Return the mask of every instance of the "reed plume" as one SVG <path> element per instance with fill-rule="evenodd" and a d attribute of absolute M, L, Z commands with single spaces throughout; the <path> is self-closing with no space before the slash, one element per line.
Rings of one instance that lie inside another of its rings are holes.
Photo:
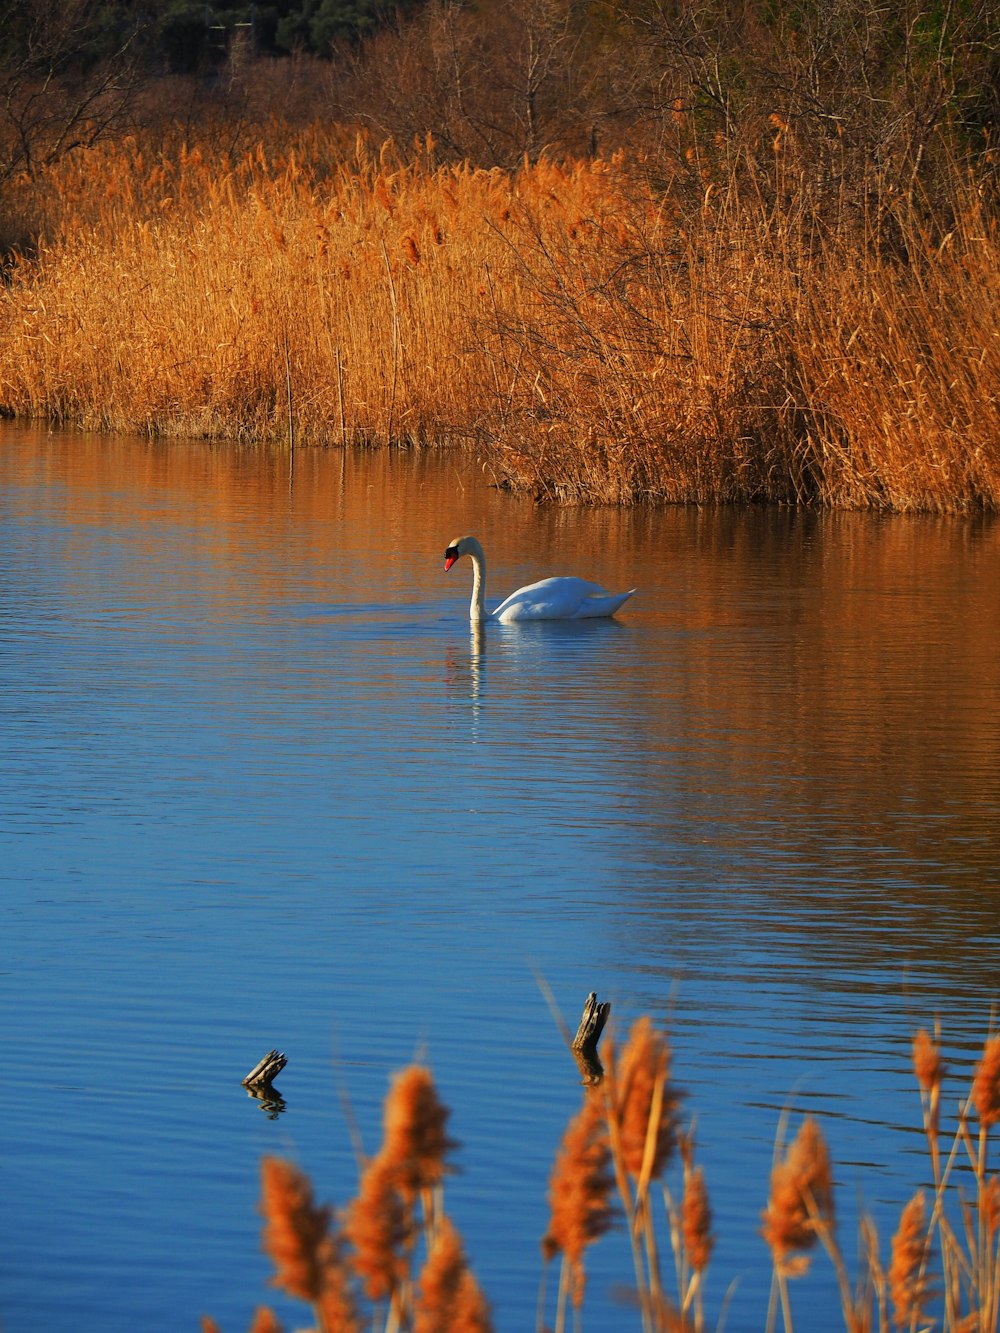
<path fill-rule="evenodd" d="M 492 1325 L 487 1302 L 468 1265 L 459 1235 L 451 1221 L 444 1216 L 437 1227 L 426 1262 L 418 1280 L 418 1294 L 413 1313 L 413 1333 L 492 1333 Z"/>
<path fill-rule="evenodd" d="M 708 1265 L 715 1241 L 711 1233 L 711 1212 L 702 1167 L 696 1167 L 685 1171 L 684 1191 L 681 1210 L 682 1234 L 685 1255 L 690 1268 L 699 1275 Z"/>
<path fill-rule="evenodd" d="M 262 1182 L 261 1210 L 265 1218 L 263 1245 L 277 1268 L 272 1283 L 291 1295 L 311 1304 L 324 1333 L 353 1333 L 359 1326 L 350 1285 L 336 1236 L 331 1231 L 330 1210 L 315 1204 L 309 1179 L 291 1163 L 277 1157 L 264 1157 L 261 1168 Z"/>
<path fill-rule="evenodd" d="M 928 1243 L 925 1197 L 923 1191 L 918 1191 L 902 1210 L 899 1227 L 891 1241 L 891 1260 L 888 1272 L 888 1285 L 895 1324 L 900 1328 L 920 1320 L 928 1296 L 925 1265 Z"/>
<path fill-rule="evenodd" d="M 635 1181 L 659 1178 L 676 1145 L 676 1115 L 680 1097 L 669 1081 L 670 1053 L 666 1037 L 657 1031 L 647 1016 L 636 1021 L 619 1058 L 615 1061 L 613 1049 L 609 1052 L 609 1114 L 614 1118 L 622 1165 Z"/>
<path fill-rule="evenodd" d="M 1000 1120 L 1000 1035 L 989 1039 L 985 1044 L 983 1054 L 977 1066 L 972 1088 L 972 1100 L 975 1106 L 982 1129 L 988 1129 Z"/>
<path fill-rule="evenodd" d="M 447 1136 L 446 1125 L 450 1112 L 439 1099 L 431 1074 L 426 1068 L 414 1065 L 403 1071 L 394 1078 L 385 1103 L 383 1155 L 394 1171 L 403 1196 L 410 1201 L 421 1192 L 439 1185 L 448 1169 L 446 1155 L 458 1145 Z"/>
<path fill-rule="evenodd" d="M 939 1043 L 924 1029 L 920 1029 L 914 1036 L 912 1044 L 913 1068 L 919 1085 L 923 1109 L 924 1127 L 930 1150 L 935 1183 L 940 1179 L 939 1137 L 939 1121 L 941 1090 L 946 1067 L 941 1055 Z"/>
<path fill-rule="evenodd" d="M 769 1203 L 763 1215 L 762 1234 L 772 1253 L 776 1269 L 790 1277 L 806 1271 L 809 1257 L 802 1253 L 794 1260 L 789 1257 L 794 1253 L 808 1251 L 815 1245 L 821 1227 L 830 1228 L 833 1223 L 833 1200 L 831 1170 L 827 1148 L 820 1129 L 812 1117 L 807 1116 L 783 1160 L 779 1161 L 772 1170 Z"/>
<path fill-rule="evenodd" d="M 921 1088 L 930 1095 L 939 1093 L 947 1067 L 941 1055 L 940 1046 L 925 1029 L 921 1028 L 916 1033 L 912 1042 L 913 1064 L 916 1077 Z"/>
<path fill-rule="evenodd" d="M 611 1156 L 600 1093 L 587 1090 L 581 1110 L 571 1119 L 561 1142 L 550 1180 L 549 1197 L 551 1212 L 549 1226 L 542 1242 L 543 1253 L 547 1261 L 560 1252 L 569 1271 L 570 1292 L 574 1305 L 579 1307 L 583 1299 L 585 1280 L 583 1257 L 586 1247 L 604 1235 L 614 1219 L 610 1196 L 615 1182 L 610 1168 Z"/>
<path fill-rule="evenodd" d="M 606 1116 L 617 1186 L 626 1214 L 639 1300 L 643 1311 L 644 1328 L 650 1326 L 662 1301 L 658 1252 L 653 1212 L 649 1204 L 649 1183 L 661 1175 L 677 1143 L 676 1118 L 680 1095 L 670 1082 L 670 1052 L 666 1037 L 655 1029 L 649 1017 L 641 1017 L 634 1024 L 620 1056 L 609 1039 L 605 1091 Z"/>
<path fill-rule="evenodd" d="M 283 1333 L 282 1325 L 270 1307 L 260 1306 L 256 1310 L 248 1333 Z"/>
<path fill-rule="evenodd" d="M 277 1268 L 272 1282 L 293 1296 L 310 1303 L 317 1299 L 322 1289 L 324 1264 L 327 1256 L 325 1249 L 330 1218 L 329 1210 L 314 1205 L 311 1186 L 306 1176 L 291 1163 L 275 1157 L 265 1157 L 261 1164 L 262 1192 L 261 1210 L 266 1218 L 262 1244 Z"/>
<path fill-rule="evenodd" d="M 404 1253 L 411 1231 L 405 1206 L 399 1191 L 399 1175 L 396 1163 L 383 1152 L 369 1162 L 362 1173 L 358 1196 L 348 1208 L 344 1226 L 345 1235 L 353 1248 L 352 1265 L 363 1281 L 366 1294 L 371 1299 L 377 1301 L 391 1296 L 407 1273 L 408 1263 Z"/>

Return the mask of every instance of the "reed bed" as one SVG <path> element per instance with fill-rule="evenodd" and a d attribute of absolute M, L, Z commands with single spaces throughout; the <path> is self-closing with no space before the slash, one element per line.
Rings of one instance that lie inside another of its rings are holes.
<path fill-rule="evenodd" d="M 525 164 L 516 172 L 437 164 L 430 138 L 403 154 L 332 128 L 263 127 L 258 145 L 238 155 L 164 134 L 83 149 L 11 188 L 13 205 L 32 215 L 38 246 L 10 263 L 0 297 L 0 412 L 99 429 L 342 445 L 470 445 L 497 483 L 549 499 L 589 503 L 768 501 L 947 512 L 1000 508 L 1000 237 L 982 183 L 956 163 L 942 202 L 886 194 L 872 213 L 854 199 L 818 196 L 787 126 L 774 130 L 765 161 L 718 137 L 701 144 L 695 122 L 678 110 L 671 169 L 642 155 Z"/>
<path fill-rule="evenodd" d="M 912 1053 L 927 1153 L 927 1183 L 902 1205 L 897 1229 L 884 1252 L 871 1217 L 861 1216 L 853 1275 L 837 1235 L 834 1169 L 821 1127 L 812 1116 L 803 1117 L 789 1142 L 791 1115 L 782 1116 L 759 1233 L 762 1262 L 769 1255 L 773 1284 L 764 1333 L 793 1333 L 796 1323 L 794 1284 L 821 1251 L 833 1267 L 846 1333 L 935 1330 L 945 1333 L 994 1333 L 1000 1323 L 1000 1178 L 996 1173 L 995 1127 L 1000 1121 L 1000 1036 L 990 1035 L 949 1131 L 942 1128 L 942 1095 L 947 1072 L 938 1035 L 922 1029 L 913 1036 Z M 617 1327 L 635 1327 L 645 1333 L 695 1333 L 724 1326 L 727 1295 L 709 1300 L 708 1275 L 715 1239 L 705 1172 L 696 1163 L 694 1129 L 682 1127 L 682 1095 L 672 1079 L 668 1038 L 645 1017 L 636 1021 L 621 1049 L 610 1040 L 604 1077 L 585 1083 L 582 1102 L 557 1148 L 549 1186 L 550 1222 L 543 1238 L 536 1332 L 584 1328 L 587 1252 L 613 1227 L 623 1228 L 630 1241 L 634 1268 L 630 1294 Z M 487 1333 L 492 1327 L 489 1305 L 469 1265 L 460 1236 L 445 1210 L 444 1182 L 456 1144 L 447 1136 L 448 1115 L 427 1068 L 413 1065 L 395 1077 L 385 1102 L 383 1143 L 374 1157 L 361 1163 L 357 1197 L 339 1212 L 315 1202 L 308 1176 L 285 1159 L 267 1157 L 262 1164 L 263 1246 L 275 1265 L 273 1285 L 311 1307 L 318 1333 L 351 1333 L 365 1329 L 420 1333 Z M 262 1305 L 251 1323 L 251 1333 L 282 1333 L 274 1310 Z M 213 1320 L 205 1317 L 202 1333 L 219 1333 Z M 546 1277 L 558 1265 L 555 1293 Z"/>

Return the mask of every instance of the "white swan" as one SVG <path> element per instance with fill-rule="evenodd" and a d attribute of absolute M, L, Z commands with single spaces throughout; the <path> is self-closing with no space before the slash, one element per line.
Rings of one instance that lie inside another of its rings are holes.
<path fill-rule="evenodd" d="M 522 587 L 510 595 L 488 616 L 485 607 L 486 562 L 482 546 L 475 537 L 465 536 L 451 541 L 445 552 L 445 571 L 449 570 L 461 556 L 468 555 L 473 563 L 474 575 L 470 612 L 471 622 L 480 622 L 488 618 L 507 623 L 522 620 L 570 620 L 612 616 L 636 590 L 611 595 L 601 586 L 578 577 L 553 577 Z"/>

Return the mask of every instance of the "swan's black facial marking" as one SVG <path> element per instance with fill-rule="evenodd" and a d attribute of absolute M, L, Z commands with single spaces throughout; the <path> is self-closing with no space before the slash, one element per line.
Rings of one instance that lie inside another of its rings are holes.
<path fill-rule="evenodd" d="M 457 546 L 451 546 L 445 550 L 445 571 L 447 572 L 457 560 L 460 555 Z"/>

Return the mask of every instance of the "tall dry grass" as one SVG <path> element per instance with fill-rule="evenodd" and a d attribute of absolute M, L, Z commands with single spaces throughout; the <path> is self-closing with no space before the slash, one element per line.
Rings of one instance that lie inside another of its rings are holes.
<path fill-rule="evenodd" d="M 913 1059 L 928 1152 L 929 1182 L 904 1203 L 885 1259 L 872 1218 L 861 1216 L 853 1275 L 837 1233 L 835 1171 L 821 1127 L 808 1115 L 787 1143 L 788 1116 L 782 1117 L 760 1230 L 762 1260 L 769 1253 L 774 1282 L 764 1328 L 792 1333 L 796 1323 L 794 1284 L 821 1250 L 833 1267 L 846 1333 L 888 1333 L 892 1330 L 938 1329 L 943 1333 L 995 1333 L 1000 1325 L 1000 1191 L 994 1130 L 1000 1119 L 1000 1036 L 988 1038 L 947 1140 L 943 1140 L 939 1113 L 946 1070 L 938 1037 L 922 1030 L 914 1036 Z M 542 1243 L 543 1266 L 536 1329 L 582 1329 L 585 1311 L 587 1251 L 615 1226 L 625 1228 L 635 1264 L 630 1317 L 623 1307 L 621 1327 L 636 1326 L 646 1333 L 696 1333 L 723 1325 L 728 1297 L 715 1295 L 716 1321 L 706 1317 L 706 1287 L 715 1239 L 705 1173 L 695 1164 L 694 1133 L 680 1127 L 681 1094 L 671 1080 L 669 1042 L 646 1018 L 637 1020 L 621 1050 L 611 1044 L 603 1083 L 584 1087 L 582 1108 L 571 1119 L 556 1152 L 549 1188 L 550 1218 Z M 349 1333 L 362 1327 L 414 1333 L 486 1333 L 492 1326 L 487 1302 L 469 1267 L 460 1236 L 444 1210 L 443 1183 L 455 1145 L 446 1134 L 447 1114 L 428 1070 L 415 1065 L 397 1076 L 386 1099 L 383 1145 L 362 1168 L 357 1198 L 339 1213 L 316 1204 L 305 1173 L 285 1160 L 266 1157 L 262 1165 L 263 1244 L 275 1265 L 273 1284 L 311 1307 L 320 1333 Z M 271 1309 L 260 1307 L 251 1329 L 281 1333 Z M 550 1262 L 560 1259 L 558 1290 L 553 1299 L 545 1280 Z"/>
<path fill-rule="evenodd" d="M 233 159 L 217 146 L 133 139 L 75 154 L 20 188 L 41 237 L 36 252 L 15 262 L 0 293 L 0 412 L 104 429 L 332 444 L 469 443 L 497 482 L 548 498 L 599 503 L 771 501 L 908 510 L 959 511 L 1000 506 L 1000 237 L 981 182 L 957 163 L 934 204 L 884 188 L 876 209 L 845 193 L 818 192 L 792 125 L 775 116 L 764 155 L 717 135 L 702 143 L 695 120 L 678 107 L 673 156 L 524 164 L 517 172 L 436 165 L 430 140 L 406 156 L 321 127 L 293 133 L 272 122 L 255 150 Z"/>
<path fill-rule="evenodd" d="M 311 1308 L 318 1333 L 358 1333 L 366 1327 L 422 1333 L 488 1333 L 492 1326 L 487 1302 L 468 1264 L 460 1236 L 444 1211 L 442 1184 L 454 1144 L 444 1132 L 449 1112 L 440 1102 L 429 1070 L 413 1065 L 395 1078 L 385 1102 L 385 1129 L 381 1149 L 362 1168 L 357 1197 L 340 1216 L 314 1200 L 311 1183 L 298 1167 L 283 1158 L 265 1157 L 262 1163 L 263 1246 L 276 1268 L 271 1284 Z M 280 1333 L 281 1326 L 273 1311 L 261 1306 L 255 1314 L 250 1333 Z M 202 1327 L 214 1330 L 214 1322 L 206 1317 Z"/>

